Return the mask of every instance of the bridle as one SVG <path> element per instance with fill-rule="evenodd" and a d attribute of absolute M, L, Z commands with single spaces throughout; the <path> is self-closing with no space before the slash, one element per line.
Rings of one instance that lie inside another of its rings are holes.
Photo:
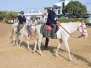
<path fill-rule="evenodd" d="M 84 31 L 86 28 L 85 26 L 84 28 L 84 23 L 82 22 L 80 27 L 77 29 L 80 29 L 81 27 L 82 33 L 88 33 Z"/>

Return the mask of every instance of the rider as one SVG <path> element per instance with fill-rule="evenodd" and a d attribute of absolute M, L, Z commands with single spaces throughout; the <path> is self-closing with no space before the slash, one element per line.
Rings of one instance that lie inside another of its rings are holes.
<path fill-rule="evenodd" d="M 53 5 L 51 9 L 48 11 L 48 15 L 47 22 L 46 24 L 51 26 L 52 28 L 52 38 L 56 36 L 55 31 L 56 33 L 56 26 L 57 22 L 56 17 L 56 13 L 55 13 L 58 7 L 59 6 Z"/>
<path fill-rule="evenodd" d="M 20 30 L 23 26 L 25 22 L 26 24 L 26 19 L 24 15 L 24 11 L 20 11 L 20 15 L 18 17 L 19 23 L 18 27 L 18 31 L 20 31 Z"/>
<path fill-rule="evenodd" d="M 55 12 L 58 7 L 59 6 L 53 5 L 49 11 L 48 10 L 48 14 L 47 23 L 46 24 L 51 26 L 52 28 L 52 38 L 55 38 L 56 36 L 56 32 L 55 34 L 56 30 L 56 26 L 57 22 L 56 17 L 56 13 Z M 45 48 L 47 48 L 48 50 L 48 46 L 49 38 L 46 38 L 45 44 Z"/>

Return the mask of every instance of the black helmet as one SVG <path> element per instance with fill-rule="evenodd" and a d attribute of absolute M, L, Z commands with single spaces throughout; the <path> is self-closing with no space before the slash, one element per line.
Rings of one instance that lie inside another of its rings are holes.
<path fill-rule="evenodd" d="M 57 5 L 53 5 L 52 8 L 56 9 L 59 8 Z"/>
<path fill-rule="evenodd" d="M 20 11 L 20 14 L 24 14 L 24 11 Z"/>

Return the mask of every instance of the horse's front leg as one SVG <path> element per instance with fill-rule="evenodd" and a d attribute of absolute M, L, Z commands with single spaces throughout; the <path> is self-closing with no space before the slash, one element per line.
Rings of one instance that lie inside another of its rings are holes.
<path fill-rule="evenodd" d="M 25 36 L 27 45 L 27 48 L 29 51 L 30 47 L 29 49 L 30 41 L 30 36 Z"/>
<path fill-rule="evenodd" d="M 59 40 L 58 39 L 58 43 L 56 53 L 56 57 L 60 56 L 58 55 L 58 51 L 61 45 L 60 43 L 63 41 Z"/>
<path fill-rule="evenodd" d="M 20 35 L 20 39 L 18 47 L 19 45 L 19 49 L 22 42 L 24 37 L 24 35 Z"/>
<path fill-rule="evenodd" d="M 18 41 L 17 42 L 18 38 L 16 33 L 13 33 L 13 45 L 17 45 Z"/>
<path fill-rule="evenodd" d="M 67 39 L 65 39 L 63 40 L 66 48 L 67 49 L 70 60 L 71 62 L 72 60 L 72 56 L 71 58 L 70 50 Z"/>
<path fill-rule="evenodd" d="M 29 51 L 29 48 L 30 40 L 27 40 L 27 48 Z"/>
<path fill-rule="evenodd" d="M 43 56 L 42 52 L 40 46 L 41 48 L 41 45 L 42 37 L 38 37 L 38 47 L 40 55 Z"/>
<path fill-rule="evenodd" d="M 34 43 L 34 47 L 33 52 L 35 52 L 37 47 L 37 42 L 38 40 L 37 37 Z"/>

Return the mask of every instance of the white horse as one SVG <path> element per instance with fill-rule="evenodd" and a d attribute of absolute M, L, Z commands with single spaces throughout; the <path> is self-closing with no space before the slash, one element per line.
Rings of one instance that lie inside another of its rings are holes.
<path fill-rule="evenodd" d="M 20 47 L 21 42 L 22 44 L 22 40 L 23 42 L 25 38 L 25 42 L 27 43 L 27 47 L 29 51 L 29 45 L 31 40 L 36 39 L 37 39 L 37 31 L 36 33 L 37 28 L 36 28 L 39 22 L 41 22 L 39 23 L 44 23 L 45 21 L 45 19 L 40 19 L 38 23 L 37 21 L 37 23 L 32 22 L 30 18 L 31 17 L 27 18 L 26 22 L 23 27 L 20 31 L 20 40 L 19 47 Z M 37 44 L 37 40 L 35 40 L 34 45 L 35 47 Z"/>
<path fill-rule="evenodd" d="M 18 32 L 19 22 L 18 20 L 12 24 L 12 33 L 11 38 L 13 42 L 13 45 L 16 45 L 20 47 L 20 46 L 23 41 L 27 43 L 28 46 L 26 47 L 29 49 L 30 40 L 34 40 L 32 39 L 36 38 L 36 34 L 37 36 L 36 32 L 35 27 L 36 29 L 35 24 L 32 23 L 30 19 L 30 18 L 31 17 L 27 18 L 26 22 L 23 27 L 24 28 L 19 29 L 21 30 L 19 31 Z M 33 26 L 34 26 L 34 27 L 33 28 Z M 20 42 L 19 43 L 19 41 L 20 41 Z"/>
<path fill-rule="evenodd" d="M 71 22 L 69 23 L 61 23 L 59 27 L 59 29 L 56 34 L 57 34 L 58 43 L 56 52 L 56 56 L 58 56 L 58 51 L 61 45 L 62 40 L 63 41 L 68 52 L 68 53 L 70 60 L 72 60 L 71 53 L 70 55 L 70 50 L 68 42 L 68 38 L 69 38 L 71 33 L 72 33 L 78 29 L 79 29 L 80 32 L 84 33 L 84 37 L 87 37 L 87 33 L 86 26 L 83 22 L 83 26 L 81 22 Z M 41 43 L 43 36 L 40 32 L 41 26 L 43 25 L 38 25 L 36 29 L 38 34 L 38 36 L 36 40 L 37 40 L 39 51 L 40 55 L 43 55 L 41 51 L 41 47 L 40 49 L 41 45 Z M 35 44 L 33 52 L 37 51 L 36 50 L 37 45 Z"/>
<path fill-rule="evenodd" d="M 36 31 L 35 27 L 36 29 L 36 25 L 32 23 L 31 23 L 30 19 L 27 19 L 26 22 L 23 27 L 20 31 L 20 39 L 19 48 L 20 46 L 23 41 L 27 43 L 27 47 L 29 51 L 29 45 L 31 40 L 35 39 L 37 35 Z M 36 43 L 36 42 L 35 41 L 35 43 Z"/>

